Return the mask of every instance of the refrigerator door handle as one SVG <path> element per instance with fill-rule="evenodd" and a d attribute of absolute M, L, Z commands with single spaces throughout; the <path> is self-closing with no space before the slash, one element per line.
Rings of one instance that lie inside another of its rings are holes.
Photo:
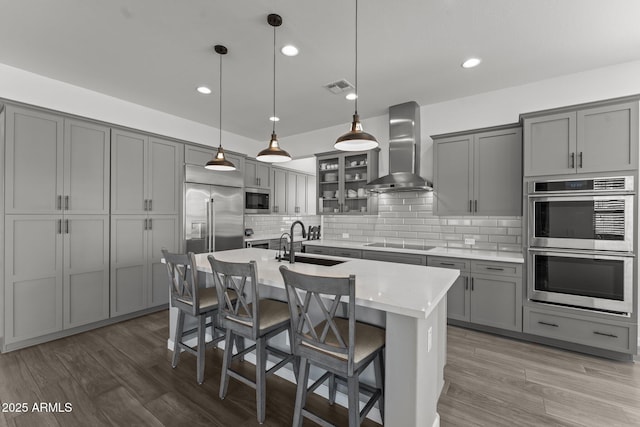
<path fill-rule="evenodd" d="M 209 248 L 209 252 L 215 252 L 215 206 L 213 196 L 209 202 L 210 209 L 209 210 L 209 216 L 208 220 L 209 224 L 209 237 L 210 241 Z"/>

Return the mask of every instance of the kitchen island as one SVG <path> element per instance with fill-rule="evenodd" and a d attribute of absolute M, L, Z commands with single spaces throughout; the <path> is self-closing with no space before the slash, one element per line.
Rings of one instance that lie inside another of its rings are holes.
<path fill-rule="evenodd" d="M 446 361 L 446 294 L 460 273 L 456 270 L 356 259 L 345 259 L 343 263 L 330 267 L 304 263 L 286 264 L 292 270 L 307 274 L 331 276 L 346 276 L 353 273 L 356 277 L 356 306 L 383 312 L 386 318 L 386 341 L 385 424 L 392 426 L 439 426 L 437 402 L 444 383 L 443 372 Z M 284 283 L 278 267 L 283 264 L 275 259 L 276 250 L 248 248 L 216 252 L 216 258 L 230 262 L 247 262 L 254 259 L 257 263 L 258 281 L 272 297 L 278 294 L 284 296 Z M 207 254 L 197 254 L 196 261 L 198 270 L 211 274 Z M 313 256 L 317 258 L 336 258 L 323 256 Z"/>

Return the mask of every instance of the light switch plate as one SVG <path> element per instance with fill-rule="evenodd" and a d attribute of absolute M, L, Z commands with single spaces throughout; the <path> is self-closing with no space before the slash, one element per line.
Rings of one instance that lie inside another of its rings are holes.
<path fill-rule="evenodd" d="M 465 244 L 468 245 L 474 245 L 475 243 L 475 239 L 473 238 L 465 238 L 464 241 Z"/>
<path fill-rule="evenodd" d="M 347 239 L 350 237 L 349 234 L 350 233 L 342 233 L 342 238 Z"/>

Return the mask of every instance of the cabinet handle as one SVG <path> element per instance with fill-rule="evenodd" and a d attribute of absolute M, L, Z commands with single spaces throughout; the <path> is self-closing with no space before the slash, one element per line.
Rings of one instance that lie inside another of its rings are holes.
<path fill-rule="evenodd" d="M 147 230 L 148 228 L 148 220 L 146 219 L 144 219 L 144 230 Z"/>
<path fill-rule="evenodd" d="M 558 327 L 558 325 L 556 324 L 542 321 L 538 321 L 539 324 L 553 327 Z"/>
<path fill-rule="evenodd" d="M 69 234 L 69 221 L 67 218 L 65 221 L 65 234 Z"/>
<path fill-rule="evenodd" d="M 68 210 L 69 210 L 69 201 L 70 195 L 69 197 L 68 195 L 64 197 L 65 204 L 65 208 L 63 209 Z"/>
<path fill-rule="evenodd" d="M 259 178 L 256 178 L 256 183 L 259 187 L 261 184 L 261 178 L 257 177 Z"/>
<path fill-rule="evenodd" d="M 143 210 L 146 211 L 148 210 L 148 201 L 146 198 L 144 201 L 144 206 Z M 146 219 L 145 222 L 146 224 Z"/>
<path fill-rule="evenodd" d="M 610 333 L 605 333 L 596 331 L 592 332 L 597 335 L 609 337 L 614 338 L 618 338 L 618 336 L 614 334 Z"/>
<path fill-rule="evenodd" d="M 148 202 L 148 207 L 149 205 L 148 210 L 151 211 L 152 211 L 152 199 L 149 199 Z"/>
<path fill-rule="evenodd" d="M 486 268 L 487 270 L 504 271 L 504 268 L 494 267 L 487 266 Z"/>
<path fill-rule="evenodd" d="M 152 218 L 148 219 L 148 230 L 152 230 L 152 219 L 150 219 Z"/>
<path fill-rule="evenodd" d="M 61 210 L 62 208 L 62 196 L 60 195 L 57 196 L 56 206 L 56 210 Z"/>
<path fill-rule="evenodd" d="M 469 200 L 469 212 L 472 212 L 472 200 Z"/>
<path fill-rule="evenodd" d="M 469 288 L 469 277 L 465 277 L 465 290 L 468 290 Z"/>
<path fill-rule="evenodd" d="M 583 152 L 579 152 L 578 157 L 578 168 L 582 168 L 583 166 Z"/>
<path fill-rule="evenodd" d="M 575 168 L 575 152 L 572 152 L 570 155 L 570 163 L 569 168 Z"/>
<path fill-rule="evenodd" d="M 478 210 L 478 202 L 477 200 L 478 199 L 474 200 L 474 212 L 477 212 Z"/>
<path fill-rule="evenodd" d="M 475 278 L 471 277 L 471 291 L 474 291 L 474 279 Z"/>
<path fill-rule="evenodd" d="M 62 234 L 62 220 L 60 219 L 58 220 L 57 221 L 57 234 Z"/>

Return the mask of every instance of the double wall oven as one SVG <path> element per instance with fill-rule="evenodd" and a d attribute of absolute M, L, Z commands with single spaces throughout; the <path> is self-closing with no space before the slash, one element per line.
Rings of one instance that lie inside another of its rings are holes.
<path fill-rule="evenodd" d="M 528 296 L 530 300 L 627 315 L 633 311 L 634 242 L 634 181 L 632 176 L 602 177 L 568 180 L 550 180 L 530 182 L 528 190 Z"/>

